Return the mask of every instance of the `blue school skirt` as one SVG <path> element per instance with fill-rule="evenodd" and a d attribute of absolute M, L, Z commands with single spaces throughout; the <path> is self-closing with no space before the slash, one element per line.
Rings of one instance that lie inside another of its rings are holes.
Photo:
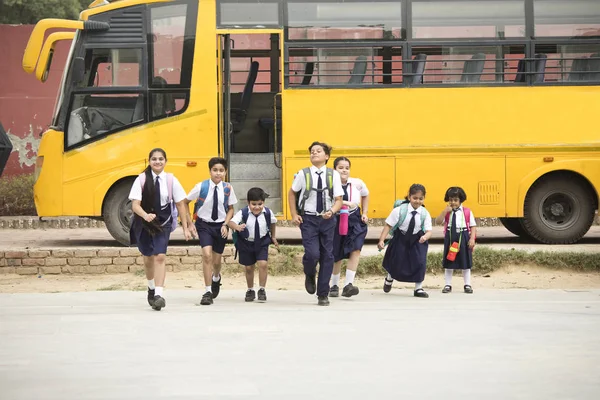
<path fill-rule="evenodd" d="M 368 228 L 367 224 L 362 222 L 360 208 L 358 208 L 354 213 L 349 214 L 348 223 L 348 234 L 342 237 L 339 232 L 340 219 L 338 215 L 336 227 L 334 231 L 333 248 L 334 261 L 336 262 L 344 259 L 348 259 L 351 252 L 362 249 L 367 234 Z"/>
<path fill-rule="evenodd" d="M 472 250 L 468 248 L 468 243 L 470 239 L 470 234 L 466 228 L 459 233 L 463 236 L 460 240 L 460 245 L 459 250 L 454 261 L 449 261 L 446 257 L 451 244 L 450 233 L 450 227 L 446 233 L 444 240 L 443 263 L 443 267 L 446 269 L 472 269 Z M 452 240 L 458 242 L 458 233 L 454 232 Z"/>
<path fill-rule="evenodd" d="M 427 260 L 428 242 L 423 243 L 419 243 L 419 238 L 425 234 L 421 230 L 416 234 L 409 234 L 405 235 L 397 228 L 393 236 L 388 245 L 384 256 L 383 267 L 391 276 L 395 280 L 402 282 L 410 282 L 414 283 L 423 282 L 425 277 Z"/>
<path fill-rule="evenodd" d="M 142 255 L 147 256 L 151 256 L 166 253 L 171 231 L 171 207 L 169 203 L 158 213 L 157 217 L 163 228 L 162 232 L 151 235 L 143 226 L 143 219 L 135 213 L 132 221 L 132 225 L 130 231 L 130 241 L 132 245 L 137 244 L 137 246 Z"/>

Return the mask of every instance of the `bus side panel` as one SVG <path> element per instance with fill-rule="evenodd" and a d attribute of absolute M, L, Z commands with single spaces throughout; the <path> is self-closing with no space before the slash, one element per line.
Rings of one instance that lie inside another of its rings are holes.
<path fill-rule="evenodd" d="M 541 153 L 538 155 L 528 155 L 509 157 L 507 159 L 507 203 L 506 216 L 511 217 L 524 217 L 524 202 L 528 192 L 537 179 L 546 174 L 555 171 L 572 171 L 582 176 L 589 181 L 594 188 L 597 196 L 600 188 L 600 159 L 589 153 L 576 154 L 576 153 L 554 156 L 554 161 L 550 162 L 544 162 L 543 157 L 552 157 L 552 153 Z"/>
<path fill-rule="evenodd" d="M 398 199 L 406 196 L 411 185 L 417 183 L 424 185 L 427 191 L 424 203 L 433 217 L 437 216 L 446 206 L 444 196 L 447 189 L 452 186 L 461 186 L 467 194 L 466 206 L 472 209 L 475 217 L 496 217 L 504 214 L 505 204 L 505 159 L 504 155 L 476 156 L 465 154 L 448 155 L 420 154 L 418 155 L 401 157 L 396 159 L 396 190 L 399 194 Z"/>

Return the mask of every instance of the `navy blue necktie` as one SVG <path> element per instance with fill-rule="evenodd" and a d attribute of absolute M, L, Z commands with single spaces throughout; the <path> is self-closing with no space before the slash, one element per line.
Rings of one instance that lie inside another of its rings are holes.
<path fill-rule="evenodd" d="M 161 209 L 161 200 L 160 185 L 159 178 L 157 175 L 155 182 L 155 188 L 154 209 L 154 213 L 158 215 Z"/>
<path fill-rule="evenodd" d="M 415 218 L 417 211 L 413 211 L 411 212 L 412 216 L 411 219 L 409 222 L 409 224 L 406 233 L 408 235 L 412 235 L 414 230 L 416 221 Z"/>
<path fill-rule="evenodd" d="M 343 200 L 345 201 L 349 201 L 348 188 L 348 184 L 342 186 L 344 194 L 343 196 Z"/>
<path fill-rule="evenodd" d="M 213 198 L 213 204 L 211 218 L 214 222 L 215 221 L 218 219 L 218 186 L 216 186 L 214 187 Z"/>
<path fill-rule="evenodd" d="M 321 174 L 323 173 L 321 172 L 316 172 L 318 176 L 317 187 L 317 202 L 316 209 L 317 213 L 322 213 L 324 209 L 323 202 L 323 194 L 322 190 L 323 186 Z"/>
<path fill-rule="evenodd" d="M 255 219 L 254 238 L 254 242 L 255 250 L 258 251 L 260 250 L 260 242 L 261 238 L 260 237 L 260 233 L 259 216 L 256 216 L 255 214 Z"/>

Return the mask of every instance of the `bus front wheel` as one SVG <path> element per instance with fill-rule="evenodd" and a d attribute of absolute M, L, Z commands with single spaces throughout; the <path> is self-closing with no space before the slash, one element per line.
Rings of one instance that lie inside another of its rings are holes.
<path fill-rule="evenodd" d="M 104 202 L 103 211 L 103 216 L 107 229 L 114 239 L 124 246 L 130 246 L 130 241 L 129 234 L 132 215 L 131 202 L 128 197 L 132 184 L 131 180 L 126 179 L 116 184 L 109 192 Z"/>
<path fill-rule="evenodd" d="M 525 200 L 523 226 L 529 235 L 540 242 L 548 244 L 570 244 L 579 241 L 589 230 L 593 222 L 595 200 L 588 183 L 579 177 L 568 174 L 555 174 L 538 179 L 532 186 L 528 192 Z"/>

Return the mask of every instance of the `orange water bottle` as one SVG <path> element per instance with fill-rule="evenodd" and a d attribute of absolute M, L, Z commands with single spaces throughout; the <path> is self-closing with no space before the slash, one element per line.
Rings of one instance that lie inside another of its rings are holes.
<path fill-rule="evenodd" d="M 450 247 L 446 258 L 450 261 L 455 261 L 457 253 L 459 252 L 459 243 L 457 242 L 453 242 Z"/>

